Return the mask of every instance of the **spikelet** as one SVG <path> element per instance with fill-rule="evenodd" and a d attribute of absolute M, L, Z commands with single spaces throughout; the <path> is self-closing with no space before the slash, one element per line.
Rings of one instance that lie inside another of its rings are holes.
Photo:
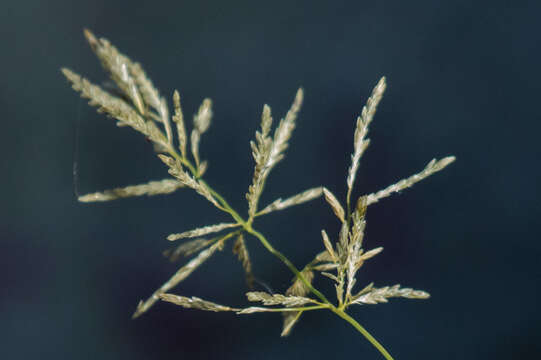
<path fill-rule="evenodd" d="M 303 89 L 299 88 L 296 94 L 294 101 L 291 106 L 284 119 L 281 120 L 275 131 L 274 136 L 273 143 L 268 161 L 268 167 L 272 168 L 284 157 L 283 152 L 287 149 L 289 140 L 296 125 L 296 120 L 302 104 L 304 96 Z"/>
<path fill-rule="evenodd" d="M 167 258 L 172 262 L 176 261 L 182 257 L 191 255 L 196 252 L 203 249 L 215 241 L 215 239 L 211 239 L 199 238 L 200 239 L 195 239 L 182 244 L 174 248 L 163 251 L 163 256 Z"/>
<path fill-rule="evenodd" d="M 141 95 L 146 105 L 152 108 L 159 116 L 159 121 L 164 122 L 169 118 L 167 105 L 164 98 L 160 94 L 158 90 L 155 87 L 150 79 L 146 74 L 140 63 L 133 63 L 129 62 L 129 68 L 130 72 L 138 86 Z"/>
<path fill-rule="evenodd" d="M 323 238 L 323 242 L 327 252 L 334 263 L 337 263 L 338 261 L 338 257 L 335 252 L 333 247 L 327 234 L 325 231 L 326 230 L 321 230 L 322 238 Z"/>
<path fill-rule="evenodd" d="M 208 162 L 206 159 L 199 164 L 198 173 L 198 177 L 201 178 L 205 173 L 208 168 Z"/>
<path fill-rule="evenodd" d="M 223 248 L 224 240 L 217 242 L 209 248 L 202 251 L 194 258 L 181 268 L 165 283 L 157 290 L 145 301 L 140 301 L 135 312 L 131 318 L 137 318 L 149 309 L 155 302 L 159 300 L 160 296 L 168 291 L 185 279 L 197 268 L 207 260 L 218 250 Z"/>
<path fill-rule="evenodd" d="M 336 275 L 323 271 L 322 270 L 321 275 L 322 275 L 329 278 L 330 279 L 337 283 L 341 282 L 340 281 Z"/>
<path fill-rule="evenodd" d="M 249 307 L 241 310 L 236 313 L 240 315 L 257 313 L 266 312 L 281 312 L 285 314 L 296 314 L 295 321 L 289 323 L 287 328 L 285 328 L 281 336 L 287 336 L 291 330 L 291 328 L 298 319 L 304 310 L 300 310 L 300 308 L 284 308 L 276 309 L 278 308 L 258 307 Z"/>
<path fill-rule="evenodd" d="M 270 213 L 271 212 L 285 209 L 289 207 L 301 204 L 315 199 L 321 196 L 323 192 L 321 187 L 317 187 L 315 188 L 309 189 L 303 192 L 283 200 L 280 198 L 274 201 L 256 214 L 258 216 Z"/>
<path fill-rule="evenodd" d="M 98 108 L 98 112 L 103 113 L 117 120 L 123 125 L 129 126 L 148 137 L 153 142 L 162 147 L 167 147 L 168 143 L 166 138 L 160 130 L 156 128 L 155 124 L 151 122 L 146 122 L 144 118 L 135 110 L 123 100 L 110 94 L 91 82 L 68 69 L 63 68 L 62 72 L 71 83 L 73 89 L 80 93 L 81 97 L 89 99 L 89 104 Z"/>
<path fill-rule="evenodd" d="M 249 308 L 245 308 L 237 312 L 237 314 L 242 315 L 246 314 L 250 314 L 264 312 L 274 312 L 275 309 L 271 308 L 259 307 L 247 307 Z"/>
<path fill-rule="evenodd" d="M 241 309 L 232 308 L 227 306 L 221 305 L 208 301 L 203 300 L 197 297 L 187 297 L 171 294 L 160 294 L 160 299 L 164 301 L 169 302 L 181 306 L 185 308 L 191 308 L 199 310 L 215 312 L 233 311 L 237 312 Z"/>
<path fill-rule="evenodd" d="M 151 181 L 145 184 L 133 185 L 106 190 L 102 192 L 97 192 L 83 195 L 78 197 L 78 201 L 83 202 L 101 202 L 130 197 L 147 195 L 148 196 L 171 193 L 184 186 L 179 181 L 172 179 L 165 179 L 158 181 Z"/>
<path fill-rule="evenodd" d="M 132 74 L 132 68 L 134 64 L 126 56 L 122 54 L 106 39 L 97 39 L 88 29 L 84 29 L 84 34 L 92 49 L 101 62 L 104 69 L 109 72 L 111 78 L 126 97 L 127 96 L 141 115 L 145 115 L 145 105 L 140 91 Z"/>
<path fill-rule="evenodd" d="M 249 301 L 259 301 L 268 306 L 277 305 L 282 305 L 288 307 L 294 307 L 303 305 L 314 301 L 312 299 L 300 296 L 296 296 L 277 294 L 269 294 L 265 292 L 249 292 L 246 294 Z"/>
<path fill-rule="evenodd" d="M 263 189 L 265 181 L 272 168 L 284 157 L 284 151 L 287 149 L 289 140 L 295 127 L 295 122 L 303 100 L 303 89 L 299 88 L 291 107 L 285 117 L 280 122 L 274 133 L 272 141 L 268 136 L 272 120 L 269 107 L 265 105 L 263 110 L 261 126 L 262 130 L 260 134 L 256 132 L 256 138 L 257 144 L 252 141 L 251 145 L 256 165 L 253 180 L 246 195 L 249 207 L 249 216 L 251 220 L 256 215 L 258 201 Z"/>
<path fill-rule="evenodd" d="M 374 116 L 377 107 L 382 97 L 386 87 L 386 80 L 383 76 L 373 90 L 371 95 L 367 101 L 366 105 L 363 108 L 361 114 L 357 119 L 356 127 L 354 135 L 354 151 L 351 157 L 352 160 L 351 165 L 348 171 L 347 181 L 348 191 L 348 199 L 351 192 L 359 164 L 360 159 L 369 144 L 369 140 L 365 138 L 368 132 L 368 128 Z"/>
<path fill-rule="evenodd" d="M 310 290 L 303 281 L 301 281 L 299 277 L 295 277 L 292 284 L 286 291 L 286 295 L 299 296 L 303 296 L 309 293 Z M 301 274 L 307 282 L 311 284 L 314 278 L 314 274 L 311 270 L 307 269 L 302 269 Z"/>
<path fill-rule="evenodd" d="M 351 297 L 351 292 L 356 282 L 356 278 L 355 276 L 359 268 L 359 264 L 361 264 L 362 244 L 364 236 L 364 231 L 366 224 L 364 217 L 360 217 L 358 213 L 354 213 L 352 217 L 353 221 L 349 244 L 348 245 L 348 255 L 345 264 L 347 279 L 348 281 L 346 291 L 346 298 Z"/>
<path fill-rule="evenodd" d="M 282 330 L 280 336 L 283 337 L 287 337 L 291 332 L 294 326 L 299 321 L 303 311 L 299 311 L 293 312 L 287 311 L 289 312 L 283 312 L 283 321 Z"/>
<path fill-rule="evenodd" d="M 245 274 L 246 281 L 248 288 L 252 289 L 254 281 L 254 276 L 252 272 L 252 267 L 248 250 L 242 234 L 239 234 L 233 246 L 232 252 L 237 255 L 238 259 L 241 263 L 244 270 Z"/>
<path fill-rule="evenodd" d="M 313 266 L 312 269 L 315 270 L 322 272 L 324 272 L 336 269 L 338 268 L 339 264 L 335 263 L 323 263 L 325 264 L 321 264 Z"/>
<path fill-rule="evenodd" d="M 272 123 L 271 109 L 268 105 L 264 105 L 261 120 L 261 132 L 256 131 L 256 142 L 251 141 L 250 143 L 253 157 L 256 163 L 252 182 L 246 195 L 248 202 L 250 219 L 254 216 L 257 210 L 257 204 L 261 193 L 263 189 L 263 185 L 265 178 L 265 174 L 268 167 L 268 162 L 273 142 L 269 135 L 268 137 Z"/>
<path fill-rule="evenodd" d="M 283 312 L 283 324 L 282 329 L 281 336 L 284 337 L 289 335 L 293 327 L 300 318 L 303 312 L 299 311 L 300 312 Z M 310 289 L 296 276 L 293 280 L 293 284 L 287 289 L 285 294 L 288 296 L 298 296 L 303 297 L 309 293 Z M 314 272 L 306 268 L 301 271 L 302 276 L 305 278 L 307 282 L 311 284 L 314 277 Z"/>
<path fill-rule="evenodd" d="M 339 218 L 342 223 L 345 222 L 345 212 L 339 201 L 336 198 L 327 188 L 323 188 L 323 191 L 325 199 L 332 209 L 335 215 Z"/>
<path fill-rule="evenodd" d="M 360 267 L 364 261 L 369 259 L 375 256 L 381 252 L 382 250 L 383 252 L 383 247 L 377 247 L 361 254 L 359 260 L 361 263 L 356 266 Z"/>
<path fill-rule="evenodd" d="M 191 255 L 217 242 L 224 242 L 228 239 L 237 235 L 238 235 L 241 230 L 238 230 L 233 232 L 208 239 L 202 238 L 191 240 L 182 244 L 178 245 L 177 247 L 166 250 L 162 253 L 164 257 L 168 258 L 171 262 L 175 262 L 181 257 L 186 257 Z"/>
<path fill-rule="evenodd" d="M 174 110 L 174 114 L 172 118 L 173 122 L 176 124 L 178 141 L 179 141 L 179 149 L 183 158 L 186 158 L 186 148 L 187 140 L 186 131 L 185 127 L 183 114 L 182 112 L 179 92 L 175 89 L 173 96 Z"/>
<path fill-rule="evenodd" d="M 207 98 L 203 100 L 198 112 L 194 117 L 193 124 L 194 122 L 194 128 L 192 131 L 190 139 L 191 143 L 191 150 L 197 166 L 199 168 L 200 161 L 199 154 L 199 148 L 200 138 L 203 133 L 207 131 L 210 125 L 212 117 L 212 101 Z"/>
<path fill-rule="evenodd" d="M 398 192 L 405 189 L 410 187 L 416 183 L 437 172 L 440 171 L 450 164 L 455 161 L 456 158 L 453 156 L 448 156 L 437 161 L 434 159 L 429 162 L 422 171 L 407 178 L 403 179 L 392 185 L 391 185 L 384 189 L 372 194 L 368 195 L 367 200 L 367 204 L 369 205 L 377 202 L 381 199 L 389 196 L 393 193 Z"/>
<path fill-rule="evenodd" d="M 220 224 L 212 225 L 198 228 L 181 233 L 171 234 L 167 236 L 167 240 L 172 241 L 178 240 L 184 238 L 198 237 L 209 234 L 218 232 L 228 228 L 237 227 L 241 225 L 237 223 L 222 223 Z"/>
<path fill-rule="evenodd" d="M 107 40 L 102 38 L 98 39 L 86 28 L 84 34 L 92 49 L 101 62 L 105 70 L 109 72 L 111 78 L 115 83 L 121 92 L 129 99 L 140 114 L 163 124 L 166 132 L 168 143 L 172 145 L 172 132 L 169 119 L 169 114 L 167 104 L 165 100 L 154 86 L 152 82 L 145 72 L 140 64 L 132 62 L 127 56 L 121 53 Z"/>
<path fill-rule="evenodd" d="M 418 290 L 414 290 L 410 288 L 400 288 L 400 285 L 395 285 L 391 287 L 387 286 L 382 288 L 373 288 L 371 285 L 369 290 L 364 290 L 361 294 L 354 297 L 351 303 L 354 304 L 371 304 L 384 303 L 388 302 L 387 298 L 396 297 L 402 297 L 412 299 L 427 299 L 431 295 L 424 291 Z"/>
<path fill-rule="evenodd" d="M 347 222 L 343 222 L 341 229 L 339 233 L 339 240 L 337 243 L 337 253 L 339 261 L 339 265 L 337 269 L 337 280 L 335 286 L 336 296 L 340 305 L 343 304 L 344 298 L 344 287 L 346 283 L 346 273 L 347 265 L 346 267 L 347 259 L 349 256 L 349 230 Z"/>

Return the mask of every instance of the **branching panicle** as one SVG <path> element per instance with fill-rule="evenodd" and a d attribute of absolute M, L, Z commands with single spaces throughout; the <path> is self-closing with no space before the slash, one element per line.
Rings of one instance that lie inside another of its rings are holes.
<path fill-rule="evenodd" d="M 248 211 L 246 218 L 242 217 L 226 200 L 202 179 L 208 165 L 208 161 L 200 161 L 200 138 L 209 128 L 213 116 L 211 99 L 204 99 L 193 119 L 193 128 L 188 139 L 179 93 L 175 91 L 173 95 L 173 113 L 170 119 L 167 103 L 140 65 L 118 51 L 108 40 L 95 37 L 89 30 L 85 30 L 85 35 L 92 49 L 118 89 L 120 96 L 115 96 L 65 67 L 62 72 L 76 91 L 100 112 L 117 120 L 119 126 L 128 126 L 141 133 L 153 143 L 160 159 L 165 165 L 172 178 L 93 193 L 79 197 L 80 202 L 105 201 L 134 196 L 167 194 L 182 188 L 194 190 L 233 220 L 169 235 L 167 240 L 191 239 L 162 253 L 173 262 L 183 257 L 194 256 L 146 300 L 139 303 L 133 317 L 141 316 L 160 299 L 183 307 L 215 312 L 233 312 L 239 314 L 270 312 L 282 313 L 284 318 L 281 336 L 287 336 L 305 311 L 328 310 L 345 320 L 370 341 L 387 360 L 392 358 L 382 345 L 346 312 L 350 305 L 386 303 L 390 298 L 428 299 L 429 293 L 397 285 L 377 288 L 371 283 L 354 292 L 358 280 L 357 273 L 367 260 L 382 252 L 382 246 L 364 250 L 367 207 L 392 194 L 403 190 L 446 167 L 456 159 L 452 156 L 430 161 L 422 171 L 374 193 L 359 197 L 352 207 L 351 196 L 360 160 L 369 144 L 367 132 L 386 87 L 385 77 L 378 82 L 356 122 L 351 160 L 346 179 L 347 193 L 343 204 L 328 188 L 320 186 L 309 189 L 285 199 L 279 198 L 260 210 L 259 201 L 270 172 L 284 158 L 303 100 L 303 89 L 299 89 L 289 110 L 271 135 L 273 122 L 269 105 L 263 105 L 260 129 L 250 144 L 255 165 L 252 181 L 247 191 Z M 248 300 L 261 302 L 263 306 L 233 307 L 222 305 L 193 296 L 189 297 L 167 293 L 225 246 L 227 239 L 236 238 L 232 250 L 242 265 L 250 289 L 256 279 L 246 242 L 257 239 L 269 253 L 277 257 L 295 274 L 292 284 L 283 294 L 253 291 L 247 293 Z M 253 221 L 262 216 L 316 199 L 323 196 L 341 225 L 338 235 L 329 236 L 325 230 L 321 230 L 323 249 L 300 272 L 287 257 L 276 249 L 265 236 L 254 228 Z M 320 274 L 334 282 L 336 293 L 336 305 L 314 286 L 313 279 Z M 226 234 L 207 239 L 206 235 L 219 233 L 226 230 Z M 174 130 L 178 141 L 178 150 L 174 145 Z M 193 159 L 188 158 L 187 149 L 189 145 Z"/>

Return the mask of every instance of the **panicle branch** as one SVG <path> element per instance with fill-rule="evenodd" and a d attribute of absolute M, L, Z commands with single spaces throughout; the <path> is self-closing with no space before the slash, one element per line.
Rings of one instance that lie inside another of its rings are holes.
<path fill-rule="evenodd" d="M 358 295 L 352 299 L 351 304 L 371 304 L 384 303 L 388 302 L 387 298 L 396 297 L 400 297 L 412 299 L 427 299 L 431 296 L 427 292 L 420 290 L 414 290 L 410 288 L 400 288 L 400 285 L 395 285 L 391 287 L 387 286 L 382 288 L 373 288 L 372 286 L 359 295 Z"/>
<path fill-rule="evenodd" d="M 134 63 L 125 55 L 121 53 L 106 39 L 97 39 L 90 30 L 85 29 L 84 34 L 92 49 L 101 62 L 103 66 L 119 89 L 131 102 L 140 114 L 144 116 L 162 123 L 165 129 L 168 145 L 172 145 L 172 132 L 169 117 L 169 113 L 166 101 L 159 93 L 139 63 Z"/>
<path fill-rule="evenodd" d="M 368 128 L 375 114 L 378 105 L 386 88 L 386 81 L 385 77 L 382 77 L 374 89 L 366 104 L 363 108 L 361 114 L 358 118 L 354 135 L 354 151 L 351 158 L 352 160 L 348 173 L 347 179 L 348 193 L 348 203 L 353 186 L 353 185 L 358 168 L 360 159 L 369 144 L 369 140 L 365 138 L 368 132 Z"/>
<path fill-rule="evenodd" d="M 207 260 L 218 250 L 222 249 L 226 239 L 224 236 L 224 239 L 220 240 L 210 247 L 200 252 L 197 257 L 194 258 L 181 268 L 165 283 L 157 290 L 145 301 L 140 301 L 135 312 L 131 318 L 137 318 L 149 309 L 154 303 L 160 299 L 160 295 L 164 294 L 185 279 L 197 268 Z"/>
<path fill-rule="evenodd" d="M 151 181 L 145 184 L 133 185 L 106 190 L 102 192 L 97 192 L 83 195 L 78 197 L 78 201 L 83 202 L 100 202 L 113 200 L 123 198 L 146 195 L 149 196 L 163 194 L 168 194 L 173 192 L 180 188 L 184 187 L 184 185 L 175 179 L 164 179 L 159 181 Z"/>
<path fill-rule="evenodd" d="M 125 95 L 130 99 L 132 103 L 141 115 L 145 116 L 145 106 L 143 99 L 132 73 L 133 64 L 129 58 L 122 54 L 106 39 L 97 39 L 90 30 L 85 29 L 84 34 L 93 51 L 101 62 L 103 67 L 109 74 L 111 78 L 121 91 Z"/>
<path fill-rule="evenodd" d="M 266 179 L 271 170 L 284 156 L 283 152 L 287 149 L 289 140 L 295 127 L 295 122 L 303 100 L 303 90 L 299 87 L 292 105 L 285 117 L 280 122 L 274 133 L 273 140 L 269 136 L 272 119 L 269 106 L 265 105 L 263 111 L 261 125 L 261 132 L 256 132 L 256 143 L 251 142 L 253 154 L 256 163 L 253 180 L 246 195 L 249 207 L 249 220 L 253 219 L 257 211 L 258 200 L 263 190 Z"/>
<path fill-rule="evenodd" d="M 119 121 L 120 124 L 129 126 L 148 137 L 152 141 L 161 147 L 168 147 L 167 139 L 161 131 L 156 126 L 153 122 L 147 122 L 142 116 L 123 100 L 110 94 L 91 82 L 68 69 L 63 68 L 62 72 L 71 83 L 73 89 L 80 93 L 81 97 L 89 99 L 89 104 L 98 108 L 98 112 L 103 113 Z"/>
<path fill-rule="evenodd" d="M 378 202 L 381 199 L 387 197 L 396 192 L 399 192 L 414 185 L 414 184 L 443 169 L 450 164 L 455 161 L 455 156 L 449 156 L 444 158 L 437 161 L 434 159 L 430 161 L 422 171 L 407 178 L 401 180 L 394 184 L 389 186 L 386 188 L 375 193 L 369 194 L 367 197 L 367 201 L 368 205 Z"/>
<path fill-rule="evenodd" d="M 301 204 L 315 199 L 321 196 L 323 192 L 321 187 L 317 187 L 315 188 L 309 189 L 303 192 L 283 200 L 279 198 L 274 201 L 256 214 L 256 216 L 260 216 L 271 212 L 285 209 L 289 207 Z"/>
<path fill-rule="evenodd" d="M 218 232 L 228 228 L 237 227 L 241 225 L 237 223 L 222 223 L 220 224 L 212 225 L 194 229 L 181 233 L 177 233 L 168 235 L 167 240 L 171 241 L 180 240 L 178 239 L 197 237 L 209 234 Z"/>
<path fill-rule="evenodd" d="M 170 302 L 177 305 L 181 306 L 185 308 L 191 308 L 206 311 L 218 312 L 229 311 L 233 311 L 237 312 L 242 309 L 233 308 L 208 301 L 203 300 L 197 297 L 187 297 L 171 294 L 160 294 L 159 296 L 163 301 Z"/>
<path fill-rule="evenodd" d="M 265 292 L 249 292 L 246 294 L 249 301 L 259 301 L 268 306 L 277 305 L 283 305 L 287 307 L 294 307 L 303 305 L 309 303 L 318 303 L 312 299 L 300 296 L 285 295 L 279 294 L 269 294 Z"/>

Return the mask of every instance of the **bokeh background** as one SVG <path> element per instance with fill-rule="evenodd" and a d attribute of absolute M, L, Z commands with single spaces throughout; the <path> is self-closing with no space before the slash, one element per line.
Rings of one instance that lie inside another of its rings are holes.
<path fill-rule="evenodd" d="M 389 86 L 371 129 L 372 144 L 361 162 L 356 195 L 374 191 L 422 169 L 431 158 L 454 154 L 458 160 L 445 171 L 368 209 L 367 247 L 385 246 L 385 251 L 361 270 L 360 283 L 399 284 L 427 290 L 433 295 L 429 301 L 395 300 L 388 304 L 358 307 L 352 313 L 398 359 L 500 359 L 541 357 L 539 295 L 541 245 L 539 241 L 539 182 L 540 3 L 536 1 L 129 1 L 6 0 L 0 13 L 2 134 L 0 172 L 0 277 L 1 359 L 279 359 L 382 358 L 373 347 L 344 322 L 329 313 L 306 313 L 289 338 L 280 338 L 281 316 L 268 314 L 241 317 L 187 310 L 162 302 L 138 320 L 129 319 L 137 303 L 163 283 L 178 268 L 161 257 L 167 234 L 227 220 L 196 194 L 184 190 L 169 196 L 80 205 L 74 198 L 73 160 L 78 159 L 81 193 L 164 178 L 167 173 L 143 138 L 128 129 L 119 129 L 80 100 L 58 71 L 65 65 L 99 83 L 106 79 L 81 33 L 86 26 L 141 63 L 165 96 L 179 88 L 188 120 L 205 96 L 214 99 L 215 122 L 202 140 L 202 155 L 211 161 L 207 178 L 237 209 L 246 209 L 244 197 L 254 168 L 249 148 L 264 102 L 271 105 L 276 120 L 285 113 L 298 86 L 305 87 L 306 100 L 286 158 L 271 175 L 262 203 L 322 184 L 343 198 L 355 118 L 380 76 L 386 75 Z M 322 248 L 319 232 L 323 227 L 336 237 L 338 226 L 322 199 L 257 221 L 257 225 L 299 268 Z M 241 267 L 226 248 L 174 291 L 234 306 L 246 305 Z M 257 276 L 279 293 L 288 287 L 292 275 L 253 239 L 248 242 Z M 317 283 L 333 295 L 324 279 Z"/>

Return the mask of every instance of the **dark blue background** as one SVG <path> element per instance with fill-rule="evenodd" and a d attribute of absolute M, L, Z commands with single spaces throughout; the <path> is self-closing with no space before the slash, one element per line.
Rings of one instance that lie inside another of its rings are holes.
<path fill-rule="evenodd" d="M 276 120 L 285 113 L 298 86 L 305 87 L 306 100 L 286 158 L 272 173 L 262 203 L 322 184 L 343 198 L 355 118 L 380 76 L 387 76 L 389 86 L 371 129 L 372 144 L 361 162 L 356 194 L 375 191 L 419 170 L 432 158 L 455 154 L 458 161 L 443 172 L 368 209 L 367 247 L 385 246 L 385 251 L 361 270 L 360 283 L 399 284 L 427 290 L 433 295 L 429 301 L 402 300 L 354 309 L 353 314 L 398 359 L 499 359 L 540 357 L 538 291 L 540 278 L 539 189 L 540 3 L 536 1 L 174 1 L 4 1 L 0 19 L 2 131 L 0 173 L 0 273 L 3 281 L 0 293 L 0 357 L 6 359 L 210 359 L 381 358 L 377 351 L 345 322 L 325 311 L 306 314 L 288 339 L 280 339 L 281 316 L 269 314 L 242 317 L 186 310 L 162 302 L 137 321 L 129 319 L 139 299 L 149 295 L 178 268 L 161 257 L 167 234 L 227 220 L 193 192 L 181 191 L 171 196 L 132 199 L 100 204 L 79 204 L 74 200 L 72 170 L 76 123 L 80 120 L 80 188 L 83 193 L 166 177 L 166 171 L 142 137 L 97 114 L 71 90 L 58 69 L 65 65 L 97 82 L 106 79 L 82 35 L 82 27 L 88 27 L 143 64 L 156 85 L 168 96 L 178 87 L 188 119 L 206 95 L 214 100 L 215 122 L 202 140 L 202 156 L 211 160 L 207 178 L 236 208 L 243 209 L 253 167 L 248 143 L 259 124 L 261 105 L 270 103 Z M 337 224 L 322 200 L 259 220 L 256 226 L 300 267 L 322 248 L 319 232 L 323 227 L 336 238 Z M 241 268 L 228 249 L 211 260 L 174 291 L 236 306 L 246 305 Z M 250 238 L 254 271 L 277 291 L 286 289 L 292 274 Z"/>

